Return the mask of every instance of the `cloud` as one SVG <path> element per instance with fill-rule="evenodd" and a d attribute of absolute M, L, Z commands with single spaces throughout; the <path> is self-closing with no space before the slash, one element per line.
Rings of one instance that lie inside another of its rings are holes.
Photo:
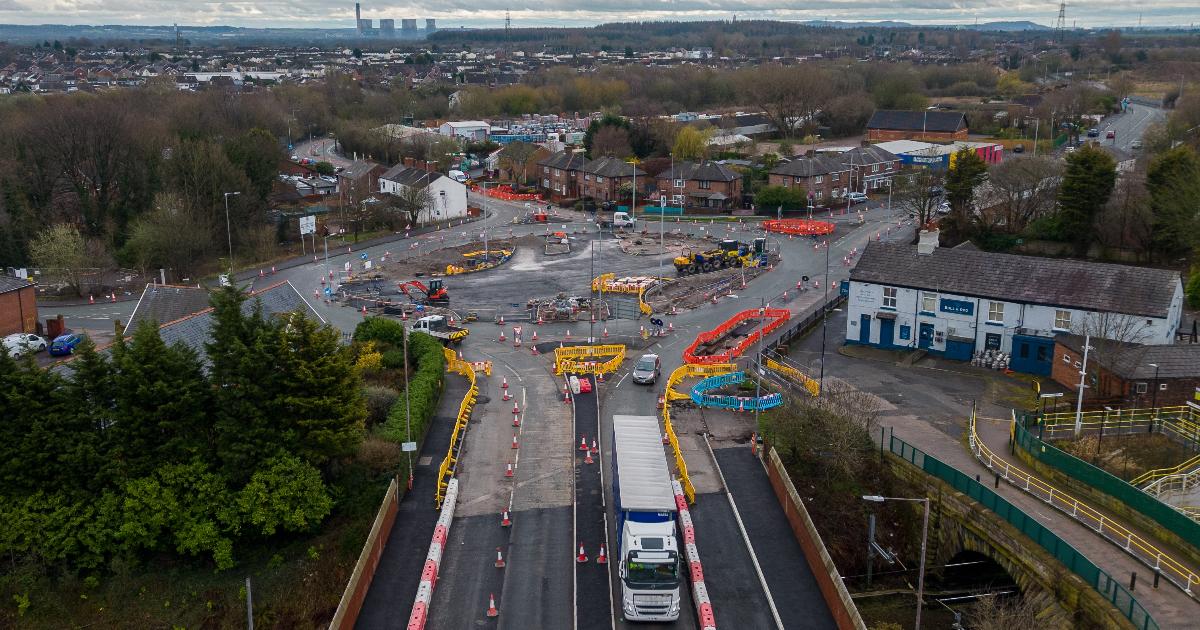
<path fill-rule="evenodd" d="M 367 2 L 363 5 L 364 18 L 437 18 L 440 26 L 502 27 L 506 10 L 511 13 L 514 26 L 583 25 L 632 20 L 674 20 L 729 19 L 735 14 L 741 19 L 816 20 L 892 20 L 932 24 L 965 24 L 1001 20 L 1028 20 L 1051 26 L 1057 18 L 1057 2 L 1044 0 L 812 0 L 799 5 L 793 0 L 641 0 L 634 5 L 627 0 L 552 0 L 516 2 L 508 0 L 442 0 L 434 11 L 429 4 L 408 2 Z M 288 0 L 240 0 L 184 3 L 174 0 L 54 0 L 23 6 L 24 0 L 0 0 L 0 11 L 11 12 L 3 19 L 24 24 L 55 23 L 86 24 L 142 24 L 221 25 L 263 27 L 352 27 L 354 7 L 352 1 L 299 3 Z M 1082 26 L 1133 26 L 1139 18 L 1127 0 L 1090 0 L 1085 13 L 1068 5 L 1066 21 Z M 1144 26 L 1179 26 L 1191 23 L 1196 17 L 1194 0 L 1159 0 L 1138 7 Z"/>

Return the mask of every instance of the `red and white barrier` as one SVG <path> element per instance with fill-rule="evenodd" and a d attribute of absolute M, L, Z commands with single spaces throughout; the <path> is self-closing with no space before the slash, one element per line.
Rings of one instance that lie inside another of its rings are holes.
<path fill-rule="evenodd" d="M 458 480 L 452 477 L 447 485 L 443 502 L 423 569 L 420 582 L 407 628 L 407 630 L 423 630 L 427 621 L 434 588 L 437 580 L 441 561 L 454 513 L 458 490 Z"/>
<path fill-rule="evenodd" d="M 695 539 L 695 532 L 687 501 L 684 495 L 681 483 L 674 479 L 672 483 L 675 501 L 679 514 L 679 526 L 682 532 L 685 556 L 689 569 L 691 584 L 700 630 L 716 630 L 715 616 L 712 604 L 706 589 L 701 561 Z"/>

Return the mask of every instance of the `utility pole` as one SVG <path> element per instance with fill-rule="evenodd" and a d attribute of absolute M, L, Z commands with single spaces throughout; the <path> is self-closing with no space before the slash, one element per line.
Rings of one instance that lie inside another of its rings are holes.
<path fill-rule="evenodd" d="M 1088 356 L 1091 348 L 1090 343 L 1090 334 L 1085 334 L 1085 341 L 1080 378 L 1077 401 L 1076 417 L 1074 431 L 1075 437 L 1080 435 L 1082 428 L 1082 406 L 1086 384 L 1086 376 Z"/>
<path fill-rule="evenodd" d="M 227 237 L 229 257 L 229 275 L 228 279 L 231 284 L 233 283 L 233 275 L 234 263 L 232 246 L 230 220 L 229 215 L 229 197 L 240 195 L 240 192 L 224 192 L 225 215 L 227 227 Z"/>
<path fill-rule="evenodd" d="M 825 251 L 824 293 L 822 300 L 822 340 L 820 360 L 820 367 L 818 395 L 824 391 L 823 385 L 824 367 L 824 359 L 826 347 L 826 339 L 828 312 L 829 270 L 829 244 L 826 239 L 824 247 Z"/>
<path fill-rule="evenodd" d="M 408 472 L 407 489 L 412 490 L 413 474 L 413 470 L 411 460 L 412 452 L 406 448 L 412 443 L 411 426 L 411 409 L 409 389 L 409 374 L 408 343 L 409 329 L 408 325 L 402 322 L 403 332 L 403 344 L 405 384 L 406 426 L 406 442 L 405 447 L 406 463 Z"/>
<path fill-rule="evenodd" d="M 761 381 L 764 375 L 762 368 L 762 358 L 763 328 L 765 325 L 765 296 L 760 301 L 760 326 L 756 352 L 755 383 L 755 427 L 760 426 L 759 421 L 761 402 Z"/>

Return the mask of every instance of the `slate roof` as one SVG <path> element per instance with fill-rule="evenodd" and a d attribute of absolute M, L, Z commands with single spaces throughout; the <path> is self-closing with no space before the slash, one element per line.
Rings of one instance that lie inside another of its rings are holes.
<path fill-rule="evenodd" d="M 1155 367 L 1148 364 L 1158 364 L 1158 379 L 1194 378 L 1200 377 L 1200 344 L 1156 345 L 1117 344 L 1125 348 L 1111 356 L 1113 360 L 1103 367 L 1124 380 L 1150 380 L 1155 378 Z M 1078 353 L 1082 353 L 1084 338 L 1077 335 L 1061 335 L 1056 337 L 1056 341 Z M 1098 342 L 1093 339 L 1092 343 L 1094 347 Z"/>
<path fill-rule="evenodd" d="M 130 335 L 142 321 L 153 321 L 157 325 L 174 321 L 209 308 L 209 293 L 207 289 L 195 286 L 183 286 L 147 284 L 124 330 L 124 334 Z"/>
<path fill-rule="evenodd" d="M 1014 255 L 955 248 L 938 248 L 928 255 L 919 255 L 914 244 L 872 242 L 868 244 L 855 268 L 851 270 L 850 280 L 959 294 L 1015 302 L 1153 317 L 1167 317 L 1176 289 L 1181 281 L 1178 271 L 1071 260 Z"/>
<path fill-rule="evenodd" d="M 867 124 L 867 129 L 940 132 L 954 132 L 967 127 L 965 116 L 962 112 L 954 112 L 931 110 L 908 111 L 904 110 L 876 110 Z"/>
<path fill-rule="evenodd" d="M 24 279 L 13 276 L 0 274 L 0 294 L 15 291 L 33 284 Z"/>
<path fill-rule="evenodd" d="M 837 157 L 817 154 L 813 156 L 798 158 L 779 165 L 770 171 L 770 173 L 795 177 L 804 177 L 822 175 L 838 172 L 847 172 L 851 169 Z"/>
<path fill-rule="evenodd" d="M 359 160 L 352 163 L 343 170 L 338 176 L 350 180 L 356 180 L 366 175 L 379 166 L 378 164 L 372 161 L 363 160 Z"/>
<path fill-rule="evenodd" d="M 578 170 L 585 164 L 587 160 L 582 152 L 576 152 L 569 150 L 563 150 L 554 153 L 537 163 L 538 165 L 563 170 Z"/>
<path fill-rule="evenodd" d="M 668 169 L 659 173 L 657 179 L 670 180 L 673 174 L 676 179 L 683 179 L 691 181 L 733 181 L 741 178 L 740 174 L 725 165 L 710 161 L 703 162 L 684 162 L 674 165 L 673 169 Z"/>
<path fill-rule="evenodd" d="M 898 161 L 900 158 L 896 155 L 885 149 L 874 145 L 863 147 L 858 147 L 845 152 L 840 155 L 841 159 L 845 164 L 862 165 L 866 165 Z"/>
<path fill-rule="evenodd" d="M 422 188 L 443 176 L 437 172 L 431 172 L 421 169 L 398 164 L 392 167 L 379 177 L 380 180 L 388 180 L 410 188 L 414 187 L 418 188 Z"/>
<path fill-rule="evenodd" d="M 645 172 L 619 158 L 611 156 L 604 156 L 588 162 L 580 168 L 582 172 L 593 175 L 612 178 L 625 177 L 633 177 L 635 173 L 639 176 L 646 176 Z"/>

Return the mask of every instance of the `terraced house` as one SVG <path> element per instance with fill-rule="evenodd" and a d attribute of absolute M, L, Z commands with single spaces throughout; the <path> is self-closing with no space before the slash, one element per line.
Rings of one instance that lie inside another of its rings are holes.
<path fill-rule="evenodd" d="M 665 195 L 669 206 L 677 207 L 728 210 L 742 207 L 742 196 L 743 188 L 742 175 L 725 165 L 711 161 L 685 162 L 675 164 L 669 169 L 658 174 L 656 182 L 659 199 Z"/>

